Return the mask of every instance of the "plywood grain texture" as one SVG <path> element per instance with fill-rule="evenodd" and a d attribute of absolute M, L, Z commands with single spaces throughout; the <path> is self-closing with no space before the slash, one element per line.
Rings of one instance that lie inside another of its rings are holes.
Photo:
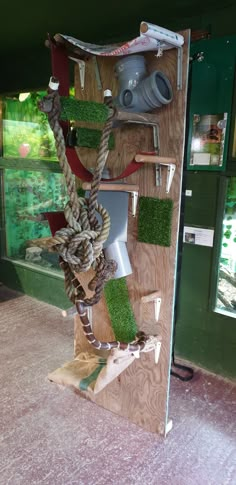
<path fill-rule="evenodd" d="M 170 248 L 137 242 L 137 217 L 133 218 L 131 212 L 131 199 L 129 205 L 128 242 L 127 246 L 133 272 L 127 279 L 129 295 L 138 327 L 148 333 L 162 335 L 162 346 L 159 364 L 155 366 L 153 353 L 143 354 L 117 379 L 95 397 L 87 396 L 98 404 L 132 421 L 150 431 L 164 434 L 168 417 L 168 402 L 171 350 L 177 245 L 184 145 L 186 100 L 188 67 L 189 31 L 182 32 L 185 38 L 183 53 L 183 89 L 177 92 L 177 50 L 165 51 L 163 57 L 157 59 L 153 53 L 145 54 L 150 72 L 157 69 L 164 72 L 170 79 L 174 93 L 173 102 L 157 111 L 159 120 L 160 134 L 160 155 L 176 159 L 176 171 L 169 195 L 165 190 L 167 170 L 164 166 L 162 172 L 162 186 L 156 188 L 154 166 L 147 164 L 126 180 L 127 183 L 139 185 L 139 194 L 143 196 L 163 198 L 170 197 L 174 203 L 172 226 L 172 239 Z M 109 155 L 107 163 L 113 177 L 118 175 L 138 151 L 148 151 L 153 149 L 151 128 L 134 125 L 127 126 L 115 130 L 115 149 Z M 110 340 L 113 336 L 104 296 L 93 310 L 93 326 L 95 335 L 103 340 Z M 102 91 L 98 91 L 94 74 L 94 65 L 91 59 L 86 66 L 85 89 L 81 92 L 78 72 L 76 67 L 76 97 L 82 99 L 102 101 Z M 113 73 L 113 67 L 118 58 L 105 59 L 98 58 L 98 62 L 103 89 L 111 89 L 114 97 L 117 92 L 117 82 Z M 81 350 L 91 350 L 82 332 L 80 321 L 78 315 L 75 319 L 75 355 Z M 162 300 L 159 321 L 155 323 L 154 312 L 154 305 L 141 302 L 141 298 L 158 290 Z M 94 166 L 96 158 L 96 151 L 80 148 L 79 153 L 83 163 L 88 167 Z"/>

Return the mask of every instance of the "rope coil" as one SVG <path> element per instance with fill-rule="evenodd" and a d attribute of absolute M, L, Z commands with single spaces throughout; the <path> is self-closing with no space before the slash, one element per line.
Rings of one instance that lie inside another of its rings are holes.
<path fill-rule="evenodd" d="M 157 337 L 149 337 L 142 332 L 138 332 L 135 341 L 127 344 L 119 341 L 103 342 L 97 340 L 92 330 L 87 314 L 86 307 L 94 305 L 100 300 L 105 283 L 113 276 L 117 268 L 117 264 L 114 260 L 106 261 L 103 252 L 103 245 L 109 235 L 110 225 L 110 217 L 105 208 L 98 204 L 97 199 L 100 183 L 108 152 L 108 143 L 112 128 L 112 123 L 115 112 L 111 105 L 111 98 L 107 98 L 108 118 L 103 128 L 96 166 L 93 177 L 89 199 L 78 197 L 75 182 L 75 178 L 68 163 L 63 132 L 59 122 L 61 109 L 59 93 L 55 86 L 59 86 L 57 78 L 51 78 L 48 93 L 39 103 L 39 109 L 47 114 L 49 123 L 54 135 L 58 159 L 65 178 L 69 199 L 65 209 L 65 216 L 68 226 L 56 232 L 54 236 L 48 240 L 47 247 L 59 254 L 60 265 L 64 272 L 66 293 L 70 300 L 75 304 L 82 323 L 84 333 L 88 341 L 94 348 L 106 350 L 117 348 L 131 352 L 149 351 L 154 349 L 156 344 L 161 340 Z M 89 289 L 94 291 L 94 295 L 87 299 L 85 292 L 77 277 L 77 273 L 88 271 L 91 267 L 96 270 L 96 274 L 89 284 Z M 103 223 L 98 223 L 96 213 L 100 214 Z"/>

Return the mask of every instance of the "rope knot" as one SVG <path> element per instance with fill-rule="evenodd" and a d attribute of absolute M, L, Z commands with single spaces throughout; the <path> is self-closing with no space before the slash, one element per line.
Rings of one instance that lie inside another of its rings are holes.
<path fill-rule="evenodd" d="M 94 261 L 95 249 L 93 243 L 96 239 L 98 235 L 96 231 L 88 230 L 77 232 L 71 228 L 65 228 L 56 232 L 55 236 L 60 238 L 64 238 L 64 243 L 57 246 L 57 250 L 60 255 L 68 264 L 73 265 L 73 270 L 77 272 L 84 272 L 88 271 L 91 267 Z M 100 244 L 100 251 L 102 250 L 102 246 Z"/>

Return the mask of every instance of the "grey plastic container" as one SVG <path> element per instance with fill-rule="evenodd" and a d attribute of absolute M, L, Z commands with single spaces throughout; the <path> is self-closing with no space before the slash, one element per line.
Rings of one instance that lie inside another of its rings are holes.
<path fill-rule="evenodd" d="M 119 104 L 125 109 L 129 111 L 138 112 L 147 112 L 151 111 L 156 108 L 159 108 L 171 102 L 173 98 L 173 92 L 172 87 L 169 80 L 164 73 L 155 70 L 152 74 L 138 84 L 136 88 L 132 90 L 128 89 L 123 90 L 119 95 L 118 100 Z"/>

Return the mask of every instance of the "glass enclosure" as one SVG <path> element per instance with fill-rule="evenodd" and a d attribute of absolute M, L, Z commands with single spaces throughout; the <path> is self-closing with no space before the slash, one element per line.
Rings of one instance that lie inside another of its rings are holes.
<path fill-rule="evenodd" d="M 50 253 L 46 250 L 43 250 L 35 245 L 30 248 L 30 240 L 50 236 L 51 234 L 47 221 L 42 220 L 43 212 L 63 210 L 68 198 L 63 174 L 46 171 L 33 171 L 25 170 L 5 169 L 4 174 L 4 192 L 5 214 L 5 225 L 6 243 L 5 256 L 12 259 L 19 261 L 58 271 L 59 267 L 57 254 Z"/>
<path fill-rule="evenodd" d="M 53 134 L 49 126 L 47 116 L 38 109 L 38 101 L 46 93 L 41 92 L 37 93 L 28 93 L 26 99 L 21 102 L 19 96 L 2 99 L 3 111 L 3 158 L 17 158 L 35 160 L 42 160 L 57 161 L 57 158 Z"/>
<path fill-rule="evenodd" d="M 228 184 L 225 202 L 223 223 L 222 226 L 222 232 L 220 254 L 218 279 L 216 309 L 218 311 L 225 311 L 230 312 L 231 316 L 236 316 L 236 177 L 230 177 L 228 180 Z"/>

